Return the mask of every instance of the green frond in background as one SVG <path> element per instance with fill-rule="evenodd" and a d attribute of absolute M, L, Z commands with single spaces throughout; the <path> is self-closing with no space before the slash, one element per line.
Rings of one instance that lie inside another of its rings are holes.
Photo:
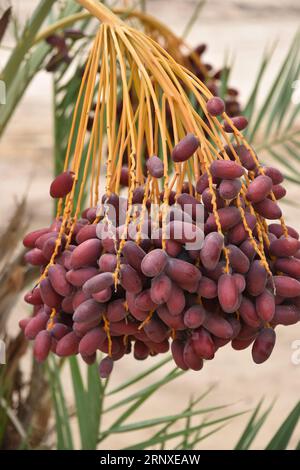
<path fill-rule="evenodd" d="M 131 416 L 151 397 L 159 392 L 163 386 L 181 376 L 184 372 L 175 368 L 164 374 L 163 378 L 157 380 L 153 374 L 159 370 L 164 370 L 171 360 L 170 356 L 166 358 L 114 389 L 109 389 L 109 381 L 100 382 L 98 376 L 97 365 L 86 368 L 88 376 L 84 378 L 75 357 L 69 360 L 73 385 L 76 409 L 74 416 L 78 424 L 82 449 L 94 449 L 105 441 L 109 436 L 155 428 L 154 433 L 148 439 L 125 448 L 128 449 L 142 449 L 164 444 L 171 440 L 179 441 L 178 448 L 193 448 L 197 443 L 221 429 L 221 425 L 246 412 L 229 413 L 221 417 L 210 417 L 211 413 L 226 409 L 228 405 L 199 408 L 199 403 L 207 396 L 211 389 L 203 393 L 186 406 L 181 413 L 127 423 Z M 67 419 L 66 399 L 63 389 L 57 361 L 52 357 L 48 362 L 48 370 L 53 398 L 56 418 L 56 440 L 58 449 L 74 449 L 74 441 L 72 437 L 71 416 Z M 116 418 L 105 430 L 101 420 L 116 409 L 120 409 Z M 146 377 L 153 377 L 151 384 L 143 388 L 142 382 Z M 141 387 L 137 392 L 131 393 L 130 386 L 140 383 Z M 193 425 L 191 420 L 205 414 L 206 418 Z M 105 406 L 111 397 L 114 397 L 114 404 Z M 200 431 L 206 430 L 206 428 L 210 430 L 200 435 Z M 125 392 L 127 398 L 123 398 Z M 173 425 L 177 425 L 176 430 Z"/>
<path fill-rule="evenodd" d="M 255 149 L 268 163 L 277 162 L 284 171 L 286 179 L 300 185 L 300 103 L 298 91 L 300 87 L 300 30 L 295 36 L 269 90 L 265 89 L 261 90 L 266 71 L 272 59 L 274 47 L 264 54 L 251 94 L 244 109 L 244 113 L 249 121 L 249 125 L 245 132 L 245 136 Z M 265 98 L 263 103 L 258 107 L 258 96 L 262 90 Z"/>
<path fill-rule="evenodd" d="M 45 60 L 51 50 L 51 46 L 44 41 L 34 46 L 34 40 L 37 33 L 45 22 L 51 17 L 54 22 L 81 10 L 74 1 L 68 0 L 64 6 L 58 11 L 54 9 L 55 4 L 55 0 L 42 0 L 37 6 L 30 19 L 26 24 L 22 33 L 7 62 L 0 74 L 0 79 L 4 81 L 6 85 L 6 105 L 1 109 L 0 120 L 0 136 L 4 131 L 12 115 L 29 85 L 38 72 L 41 70 Z"/>
<path fill-rule="evenodd" d="M 66 408 L 66 398 L 61 381 L 61 373 L 57 361 L 51 357 L 47 365 L 54 405 L 56 420 L 56 448 L 61 449 L 74 449 L 74 420 L 78 424 L 81 449 L 95 449 L 105 445 L 106 438 L 124 433 L 128 434 L 138 431 L 154 429 L 153 433 L 147 438 L 126 447 L 122 450 L 155 449 L 197 449 L 202 441 L 206 440 L 227 426 L 232 426 L 234 419 L 240 417 L 249 411 L 232 412 L 226 411 L 234 404 L 225 404 L 207 407 L 198 407 L 212 392 L 214 387 L 210 387 L 195 398 L 189 400 L 188 404 L 183 404 L 183 410 L 179 413 L 145 419 L 141 421 L 130 420 L 133 414 L 143 406 L 147 400 L 156 395 L 158 400 L 161 389 L 167 384 L 173 382 L 185 373 L 175 368 L 168 370 L 171 360 L 170 356 L 164 359 L 112 389 L 109 380 L 99 382 L 96 364 L 83 369 L 79 367 L 76 357 L 69 360 L 75 398 L 75 410 L 71 411 Z M 249 450 L 254 443 L 259 432 L 263 432 L 263 427 L 273 408 L 274 402 L 266 409 L 262 411 L 263 401 L 262 399 L 251 415 L 235 447 L 236 450 Z M 265 449 L 279 450 L 288 448 L 295 429 L 300 420 L 300 401 L 288 415 L 267 445 Z M 117 416 L 108 427 L 102 421 L 111 421 L 111 412 L 118 410 Z M 130 390 L 132 386 L 140 383 L 139 391 L 132 393 Z M 147 377 L 151 380 L 151 384 L 145 387 L 142 381 Z M 158 380 L 156 376 L 157 371 L 163 371 L 163 377 Z M 109 403 L 113 397 L 113 404 Z"/>

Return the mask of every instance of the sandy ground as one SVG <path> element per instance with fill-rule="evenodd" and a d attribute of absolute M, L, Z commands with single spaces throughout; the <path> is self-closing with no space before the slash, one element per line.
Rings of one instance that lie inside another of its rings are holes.
<path fill-rule="evenodd" d="M 179 412 L 191 397 L 202 393 L 215 382 L 218 386 L 205 400 L 204 405 L 234 404 L 226 412 L 234 412 L 253 408 L 263 396 L 268 404 L 277 397 L 273 412 L 255 443 L 255 448 L 261 448 L 266 444 L 276 428 L 299 399 L 300 365 L 292 364 L 293 342 L 300 339 L 300 326 L 279 329 L 277 345 L 271 359 L 259 367 L 252 364 L 249 351 L 237 352 L 226 346 L 199 374 L 190 372 L 160 391 L 159 396 L 150 400 L 132 419 L 140 420 Z M 229 52 L 236 58 L 231 82 L 242 90 L 242 97 L 247 96 L 257 70 L 264 47 L 276 38 L 280 40 L 265 83 L 272 79 L 272 73 L 278 66 L 299 23 L 300 5 L 296 0 L 282 2 L 278 0 L 264 0 L 232 1 L 210 0 L 207 4 L 188 38 L 191 44 L 205 42 L 209 44 L 207 59 L 217 66 L 222 66 L 225 51 Z M 16 199 L 26 194 L 33 228 L 49 223 L 52 209 L 48 194 L 48 188 L 52 172 L 52 148 L 51 91 L 49 75 L 40 74 L 30 87 L 8 127 L 1 143 L 0 173 L 2 177 L 0 188 L 0 226 L 4 225 Z M 149 1 L 149 11 L 169 24 L 177 33 L 181 32 L 192 11 L 194 1 L 173 1 L 170 9 L 170 1 Z M 246 417 L 239 417 L 224 430 L 200 444 L 199 448 L 215 449 L 222 448 L 232 448 L 245 424 Z M 117 365 L 112 381 L 115 386 L 145 367 L 146 363 L 137 363 L 127 358 Z M 128 445 L 137 438 L 146 438 L 153 433 L 149 430 L 136 435 L 121 434 L 106 442 L 104 448 L 119 448 Z M 29 14 L 36 1 L 13 1 L 24 18 Z M 287 221 L 300 229 L 299 210 L 286 208 Z M 25 305 L 20 301 L 11 320 L 11 327 L 15 330 L 16 321 L 24 315 Z M 291 188 L 290 194 L 292 198 L 298 199 L 297 188 Z M 156 380 L 169 370 L 169 366 L 155 375 Z M 298 442 L 300 432 L 298 428 L 292 443 Z M 6 53 L 1 53 L 0 66 L 4 64 Z M 150 382 L 145 380 L 144 386 Z"/>

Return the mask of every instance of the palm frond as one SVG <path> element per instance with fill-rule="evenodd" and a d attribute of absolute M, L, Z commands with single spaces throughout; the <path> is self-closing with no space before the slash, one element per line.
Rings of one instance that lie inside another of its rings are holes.
<path fill-rule="evenodd" d="M 300 419 L 300 403 L 299 401 L 289 414 L 288 416 L 279 428 L 271 440 L 265 450 L 285 450 L 289 444 L 294 431 Z"/>
<path fill-rule="evenodd" d="M 287 179 L 300 185 L 300 155 L 299 151 L 300 143 L 300 104 L 295 101 L 295 88 L 299 82 L 300 64 L 300 30 L 295 36 L 268 92 L 264 91 L 265 99 L 261 105 L 257 107 L 258 95 L 261 90 L 264 78 L 274 52 L 275 44 L 264 53 L 252 91 L 244 110 L 249 122 L 246 136 L 259 154 L 262 161 L 276 161 L 283 170 Z"/>
<path fill-rule="evenodd" d="M 0 137 L 3 132 L 18 104 L 35 75 L 40 71 L 45 60 L 51 51 L 51 47 L 44 41 L 35 46 L 35 38 L 42 25 L 52 12 L 52 20 L 57 21 L 64 17 L 76 12 L 80 9 L 72 0 L 68 0 L 64 7 L 57 13 L 52 11 L 53 6 L 56 2 L 53 0 L 43 0 L 37 7 L 30 20 L 26 25 L 17 43 L 4 68 L 0 74 L 0 79 L 4 81 L 6 85 L 6 105 L 1 109 L 0 120 Z"/>

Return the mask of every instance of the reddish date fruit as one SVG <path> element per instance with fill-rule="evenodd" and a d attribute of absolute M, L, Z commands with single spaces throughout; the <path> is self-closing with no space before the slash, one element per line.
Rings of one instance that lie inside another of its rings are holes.
<path fill-rule="evenodd" d="M 96 319 L 90 322 L 73 322 L 73 327 L 72 325 L 73 330 L 79 338 L 82 338 L 87 332 L 96 327 L 99 326 L 99 321 L 100 320 Z"/>
<path fill-rule="evenodd" d="M 283 234 L 284 236 L 284 229 L 281 224 L 273 223 L 269 225 L 268 224 L 268 228 L 269 232 L 273 233 L 278 238 L 280 238 Z M 290 236 L 294 238 L 299 239 L 299 235 L 297 231 L 293 228 L 288 226 L 286 226 L 289 237 Z"/>
<path fill-rule="evenodd" d="M 274 276 L 273 279 L 276 291 L 276 294 L 283 297 L 288 298 L 300 296 L 300 282 L 297 280 L 289 276 Z"/>
<path fill-rule="evenodd" d="M 51 184 L 50 189 L 50 193 L 51 197 L 56 198 L 61 198 L 66 196 L 72 190 L 74 179 L 74 173 L 70 171 L 65 171 L 57 176 L 53 181 Z"/>
<path fill-rule="evenodd" d="M 76 241 L 79 245 L 80 244 L 89 239 L 93 239 L 97 238 L 96 229 L 97 231 L 97 225 L 95 224 L 90 224 L 82 227 L 78 232 L 76 236 Z"/>
<path fill-rule="evenodd" d="M 151 156 L 147 161 L 146 165 L 149 172 L 151 176 L 152 176 L 155 178 L 160 178 L 163 176 L 164 172 L 164 166 L 162 160 L 156 156 Z"/>
<path fill-rule="evenodd" d="M 197 137 L 193 134 L 189 133 L 174 147 L 171 156 L 173 161 L 176 162 L 183 162 L 187 160 L 195 153 L 199 146 L 199 141 Z"/>
<path fill-rule="evenodd" d="M 68 281 L 66 277 L 66 269 L 62 266 L 57 264 L 49 267 L 48 272 L 48 276 L 51 284 L 53 288 L 59 295 L 64 296 L 69 296 L 72 292 L 73 289 L 71 285 Z"/>
<path fill-rule="evenodd" d="M 258 312 L 257 312 L 254 304 L 251 299 L 247 298 L 248 297 L 243 296 L 239 308 L 239 312 L 242 318 L 246 325 L 250 326 L 248 327 L 256 328 L 260 327 L 261 323 L 261 316 L 258 316 Z"/>
<path fill-rule="evenodd" d="M 282 216 L 282 212 L 278 205 L 273 201 L 267 198 L 260 202 L 253 204 L 253 206 L 256 212 L 263 217 L 270 220 L 278 219 Z"/>
<path fill-rule="evenodd" d="M 138 329 L 138 324 L 135 322 L 127 318 L 123 319 L 125 320 L 110 323 L 110 332 L 112 336 L 117 336 L 121 337 L 124 335 L 136 335 L 139 330 Z"/>
<path fill-rule="evenodd" d="M 166 252 L 169 256 L 173 257 L 177 257 L 180 253 L 182 249 L 182 245 L 176 241 L 174 240 L 166 240 Z"/>
<path fill-rule="evenodd" d="M 150 341 L 146 341 L 146 343 L 150 351 L 150 355 L 154 355 L 162 353 L 165 353 L 169 351 L 169 344 L 168 340 L 164 340 L 163 342 L 159 343 L 152 342 Z"/>
<path fill-rule="evenodd" d="M 203 266 L 209 270 L 214 270 L 216 267 L 219 261 L 223 247 L 224 243 L 224 239 L 222 235 L 217 232 L 212 232 L 205 237 L 204 242 L 202 248 L 200 252 L 200 258 Z"/>
<path fill-rule="evenodd" d="M 58 356 L 65 357 L 74 355 L 78 353 L 78 348 L 80 340 L 76 334 L 72 331 L 64 336 L 58 341 L 56 349 L 56 353 Z"/>
<path fill-rule="evenodd" d="M 257 314 L 262 320 L 266 322 L 270 322 L 273 318 L 275 313 L 275 298 L 273 293 L 266 289 L 260 295 L 256 297 L 256 310 Z"/>
<path fill-rule="evenodd" d="M 112 274 L 115 270 L 117 265 L 117 259 L 116 255 L 108 253 L 105 253 L 101 255 L 98 261 L 99 268 L 101 272 L 112 272 Z"/>
<path fill-rule="evenodd" d="M 232 275 L 230 274 L 222 274 L 218 281 L 218 296 L 220 304 L 223 310 L 228 313 L 232 313 L 236 311 L 239 305 L 239 295 L 236 283 Z"/>
<path fill-rule="evenodd" d="M 172 282 L 166 274 L 162 273 L 152 279 L 150 293 L 151 299 L 155 304 L 160 305 L 166 303 L 169 299 L 171 295 L 172 289 Z"/>
<path fill-rule="evenodd" d="M 296 258 L 279 258 L 274 262 L 274 267 L 277 271 L 282 272 L 294 278 L 300 278 L 300 260 Z"/>
<path fill-rule="evenodd" d="M 207 277 L 203 276 L 202 277 L 199 282 L 198 287 L 197 293 L 200 294 L 198 295 L 207 299 L 212 299 L 216 297 L 217 297 L 217 285 L 215 281 Z"/>
<path fill-rule="evenodd" d="M 188 368 L 189 368 L 185 362 L 184 357 L 184 350 L 185 346 L 183 342 L 179 340 L 175 339 L 172 343 L 171 348 L 172 355 L 175 363 L 180 369 L 184 370 L 188 370 Z"/>
<path fill-rule="evenodd" d="M 125 307 L 125 299 L 118 299 L 113 301 L 108 304 L 106 313 L 107 319 L 111 322 L 117 322 L 122 320 L 126 317 L 128 313 Z"/>
<path fill-rule="evenodd" d="M 155 343 L 160 343 L 164 341 L 167 338 L 168 334 L 168 328 L 158 319 L 153 317 L 145 324 L 144 329 L 144 331 L 149 339 L 151 341 Z"/>
<path fill-rule="evenodd" d="M 70 263 L 73 269 L 76 269 L 87 266 L 92 265 L 97 261 L 100 255 L 102 247 L 101 241 L 97 239 L 90 239 L 83 242 L 72 252 L 71 257 Z"/>
<path fill-rule="evenodd" d="M 44 362 L 48 356 L 49 353 L 51 348 L 51 341 L 52 341 L 50 333 L 46 330 L 43 330 L 38 333 L 35 339 L 34 344 L 34 355 L 35 359 L 39 362 Z"/>
<path fill-rule="evenodd" d="M 40 289 L 37 287 L 31 291 L 26 293 L 24 297 L 25 302 L 26 302 L 32 305 L 40 305 L 44 302 L 43 301 L 41 297 Z"/>
<path fill-rule="evenodd" d="M 149 350 L 148 346 L 144 343 L 140 341 L 136 340 L 134 344 L 134 358 L 138 360 L 145 360 L 149 355 Z"/>
<path fill-rule="evenodd" d="M 249 234 L 245 227 L 243 222 L 240 222 L 231 229 L 228 233 L 228 239 L 229 243 L 236 245 L 240 245 L 243 242 L 248 238 Z M 247 213 L 246 212 L 245 217 L 247 224 L 251 231 L 253 231 L 255 227 L 257 221 L 255 216 L 251 214 Z"/>
<path fill-rule="evenodd" d="M 45 228 L 37 230 L 36 230 L 29 233 L 24 237 L 23 241 L 23 245 L 27 248 L 34 248 L 35 246 L 35 244 L 38 238 L 47 233 L 49 233 L 49 228 Z"/>
<path fill-rule="evenodd" d="M 259 175 L 251 182 L 247 190 L 247 191 L 246 195 L 248 200 L 254 203 L 257 203 L 264 200 L 269 194 L 272 189 L 273 184 L 271 178 L 265 175 Z"/>
<path fill-rule="evenodd" d="M 89 356 L 81 354 L 81 357 L 83 360 L 87 365 L 91 365 L 95 363 L 96 359 L 96 353 L 93 354 Z"/>
<path fill-rule="evenodd" d="M 120 283 L 123 288 L 127 291 L 132 293 L 137 294 L 142 291 L 142 280 L 138 272 L 133 268 L 129 265 L 122 264 L 120 270 Z"/>
<path fill-rule="evenodd" d="M 281 185 L 280 184 L 278 185 L 273 185 L 272 190 L 274 196 L 276 200 L 279 200 L 285 197 L 287 192 L 285 188 Z"/>
<path fill-rule="evenodd" d="M 265 288 L 267 280 L 267 272 L 265 268 L 260 260 L 254 260 L 251 264 L 248 272 L 247 277 L 246 283 L 248 292 L 253 296 L 257 296 L 263 292 Z"/>
<path fill-rule="evenodd" d="M 205 208 L 208 212 L 213 212 L 213 196 L 214 194 L 215 202 L 217 209 L 224 208 L 225 206 L 225 202 L 221 197 L 219 191 L 214 189 L 211 192 L 210 188 L 208 188 L 203 191 L 202 196 L 202 202 Z"/>
<path fill-rule="evenodd" d="M 242 184 L 240 180 L 238 179 L 228 180 L 224 179 L 223 181 L 222 179 L 219 189 L 219 193 L 222 198 L 226 200 L 230 200 L 236 198 L 239 193 L 241 189 Z"/>
<path fill-rule="evenodd" d="M 133 293 L 127 292 L 126 293 L 126 302 L 127 300 L 129 310 L 132 316 L 136 319 L 142 322 L 143 321 L 146 319 L 148 315 L 148 311 L 143 310 L 139 308 L 135 305 L 135 301 L 136 297 Z"/>
<path fill-rule="evenodd" d="M 185 261 L 177 259 L 169 259 L 166 268 L 166 274 L 174 281 L 180 285 L 186 283 L 188 284 L 194 281 L 197 283 L 201 277 L 201 273 L 199 269 L 195 266 Z"/>
<path fill-rule="evenodd" d="M 184 293 L 183 289 L 173 282 L 170 295 L 167 301 L 167 306 L 169 311 L 171 315 L 176 316 L 181 314 L 184 309 L 186 302 Z"/>
<path fill-rule="evenodd" d="M 194 305 L 186 310 L 184 314 L 184 323 L 188 328 L 193 329 L 200 327 L 204 322 L 206 317 L 206 313 L 204 308 L 200 305 Z"/>
<path fill-rule="evenodd" d="M 253 341 L 257 335 L 259 331 L 259 327 L 252 327 L 243 322 L 239 333 L 236 338 L 236 339 L 244 341 L 252 339 Z"/>
<path fill-rule="evenodd" d="M 84 283 L 83 288 L 84 293 L 89 294 L 93 294 L 103 290 L 110 287 L 114 284 L 114 277 L 112 273 L 106 272 L 97 275 L 91 278 L 87 281 Z"/>
<path fill-rule="evenodd" d="M 99 327 L 97 327 L 88 331 L 81 339 L 79 343 L 79 347 L 78 349 L 80 354 L 89 356 L 95 353 L 99 349 L 106 339 L 106 334 L 103 328 Z"/>
<path fill-rule="evenodd" d="M 144 250 L 134 242 L 129 240 L 125 244 L 122 252 L 125 259 L 133 268 L 139 272 L 141 271 L 141 265 L 142 261 L 146 254 Z"/>
<path fill-rule="evenodd" d="M 225 110 L 225 104 L 223 100 L 220 97 L 216 96 L 212 98 L 211 98 L 207 101 L 206 106 L 208 113 L 212 116 L 218 116 L 222 114 Z"/>
<path fill-rule="evenodd" d="M 241 217 L 240 210 L 236 207 L 232 206 L 228 206 L 220 209 L 217 211 L 222 230 L 226 231 L 231 229 L 241 221 Z M 205 233 L 209 233 L 217 230 L 217 226 L 216 219 L 214 214 L 210 214 L 205 224 Z"/>
<path fill-rule="evenodd" d="M 196 191 L 200 194 L 202 194 L 205 189 L 209 187 L 209 180 L 208 175 L 209 174 L 205 173 L 201 175 L 196 184 Z"/>
<path fill-rule="evenodd" d="M 51 328 L 49 331 L 51 337 L 58 341 L 59 340 L 71 331 L 70 329 L 67 325 L 60 323 L 55 323 Z"/>
<path fill-rule="evenodd" d="M 167 307 L 164 305 L 160 306 L 159 306 L 157 310 L 157 314 L 164 324 L 173 329 L 177 331 L 181 331 L 186 329 L 186 325 L 184 323 L 183 318 L 183 314 L 174 315 L 173 313 L 169 311 Z"/>
<path fill-rule="evenodd" d="M 197 371 L 201 370 L 203 366 L 203 361 L 196 353 L 193 347 L 192 341 L 188 340 L 185 345 L 184 347 L 183 354 L 183 358 L 186 365 L 191 369 Z"/>
<path fill-rule="evenodd" d="M 37 315 L 32 318 L 30 318 L 28 322 L 24 323 L 23 324 L 25 337 L 30 340 L 33 340 L 37 336 L 40 331 L 44 330 L 47 324 L 49 317 L 45 312 L 46 311 L 42 310 L 40 312 L 36 314 Z"/>
<path fill-rule="evenodd" d="M 77 290 L 73 297 L 72 303 L 74 310 L 82 303 L 90 298 L 90 295 L 87 294 L 81 290 Z"/>
<path fill-rule="evenodd" d="M 231 339 L 232 339 L 236 338 L 239 334 L 241 330 L 241 323 L 235 315 L 230 315 L 226 317 L 226 320 L 230 323 L 233 333 Z"/>
<path fill-rule="evenodd" d="M 135 305 L 137 308 L 148 312 L 156 308 L 157 304 L 152 300 L 151 295 L 150 289 L 146 289 L 136 296 L 135 301 Z"/>
<path fill-rule="evenodd" d="M 71 269 L 67 272 L 66 273 L 66 278 L 69 283 L 76 287 L 82 287 L 85 282 L 98 274 L 98 270 L 96 268 L 92 267 L 85 267 L 87 268 Z"/>
<path fill-rule="evenodd" d="M 206 268 L 204 272 L 206 276 L 215 281 L 219 281 L 218 280 L 224 272 L 226 265 L 225 261 L 220 261 L 214 270 L 207 270 Z"/>
<path fill-rule="evenodd" d="M 243 241 L 243 242 L 240 246 L 240 248 L 249 259 L 251 261 L 252 261 L 256 254 L 255 245 L 256 247 L 255 241 L 254 244 L 253 244 L 250 239 L 247 238 L 247 239 Z"/>
<path fill-rule="evenodd" d="M 210 360 L 208 359 L 213 359 L 215 352 L 215 348 L 214 343 L 210 334 L 207 330 L 201 327 L 193 332 L 192 337 L 192 345 L 196 353 L 200 358 Z"/>
<path fill-rule="evenodd" d="M 278 257 L 287 257 L 294 256 L 297 251 L 299 248 L 299 241 L 296 239 L 292 237 L 281 237 L 283 238 L 276 239 L 271 242 L 270 247 L 270 253 L 275 256 Z"/>
<path fill-rule="evenodd" d="M 159 249 L 154 249 L 147 254 L 143 259 L 141 263 L 141 269 L 144 275 L 149 277 L 153 277 L 159 275 L 165 268 L 167 264 L 168 258 L 167 254 L 163 250 Z"/>
<path fill-rule="evenodd" d="M 235 282 L 237 287 L 238 292 L 241 293 L 245 290 L 246 286 L 246 282 L 245 278 L 242 274 L 236 273 L 234 273 L 233 276 Z"/>
<path fill-rule="evenodd" d="M 281 325 L 292 325 L 300 321 L 300 310 L 297 306 L 293 305 L 276 305 L 275 309 L 275 313 L 273 318 L 272 321 L 272 326 Z"/>
<path fill-rule="evenodd" d="M 263 328 L 259 333 L 257 337 L 254 342 L 252 349 L 252 355 L 253 359 L 256 364 L 260 364 L 266 361 L 270 356 L 273 350 L 275 343 L 276 339 L 276 335 L 274 330 L 270 328 Z"/>
<path fill-rule="evenodd" d="M 248 120 L 243 116 L 237 116 L 232 118 L 232 122 L 234 127 L 240 131 L 246 128 L 248 124 Z M 233 133 L 234 131 L 233 127 L 232 126 L 229 122 L 225 121 L 224 122 L 224 128 L 225 132 L 229 133 Z"/>
<path fill-rule="evenodd" d="M 102 315 L 104 311 L 104 307 L 93 299 L 88 299 L 79 305 L 76 309 L 73 315 L 73 321 L 80 322 L 90 322 L 98 319 L 99 323 L 100 322 Z"/>
<path fill-rule="evenodd" d="M 240 160 L 243 166 L 248 170 L 253 170 L 256 168 L 256 164 L 255 159 L 252 154 L 250 150 L 248 149 L 243 145 L 239 145 L 235 149 Z"/>
<path fill-rule="evenodd" d="M 129 186 L 130 183 L 129 170 L 127 166 L 122 166 L 121 170 L 120 179 L 120 184 L 123 186 Z"/>
<path fill-rule="evenodd" d="M 232 348 L 237 351 L 246 349 L 247 348 L 252 344 L 255 338 L 254 336 L 253 338 L 251 338 L 244 340 L 238 338 L 234 338 L 231 343 Z"/>
<path fill-rule="evenodd" d="M 245 171 L 242 166 L 237 163 L 230 160 L 216 160 L 211 164 L 210 169 L 212 176 L 215 177 L 220 178 L 224 180 L 233 180 L 240 177 L 244 174 Z"/>
<path fill-rule="evenodd" d="M 244 252 L 234 245 L 231 244 L 227 246 L 229 257 L 230 265 L 231 267 L 235 272 L 244 274 L 248 272 L 250 265 L 250 263 L 248 257 L 243 253 Z"/>
<path fill-rule="evenodd" d="M 277 185 L 283 182 L 284 179 L 282 174 L 281 171 L 276 168 L 272 167 L 263 167 L 264 174 L 270 177 L 271 178 L 274 185 Z"/>
<path fill-rule="evenodd" d="M 34 266 L 38 266 L 45 265 L 47 264 L 47 260 L 42 251 L 43 250 L 37 249 L 39 248 L 34 248 L 25 254 L 24 258 L 26 262 Z"/>
<path fill-rule="evenodd" d="M 101 360 L 99 367 L 99 372 L 100 378 L 104 379 L 108 378 L 111 373 L 112 372 L 114 363 L 112 359 L 108 356 Z"/>
<path fill-rule="evenodd" d="M 228 339 L 232 338 L 234 333 L 231 324 L 224 318 L 218 314 L 210 312 L 205 317 L 203 325 L 210 333 L 219 338 Z"/>
<path fill-rule="evenodd" d="M 203 207 L 199 201 L 193 196 L 190 196 L 192 195 L 185 193 L 183 193 L 177 197 L 177 203 L 181 206 L 182 210 L 182 215 L 179 220 L 182 220 L 187 221 L 187 215 L 190 215 L 195 221 L 198 213 L 201 217 L 201 213 L 200 211 Z"/>
<path fill-rule="evenodd" d="M 61 304 L 62 298 L 53 288 L 49 279 L 45 277 L 40 283 L 40 293 L 43 301 L 48 307 L 55 308 L 59 308 Z"/>
<path fill-rule="evenodd" d="M 74 294 L 69 295 L 71 296 L 65 297 L 63 299 L 61 304 L 62 310 L 66 313 L 74 314 L 73 302 Z"/>

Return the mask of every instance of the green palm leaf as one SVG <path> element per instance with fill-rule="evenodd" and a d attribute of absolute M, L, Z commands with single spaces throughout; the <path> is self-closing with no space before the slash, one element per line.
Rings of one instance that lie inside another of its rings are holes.
<path fill-rule="evenodd" d="M 293 433 L 300 419 L 300 403 L 299 401 L 282 424 L 271 440 L 265 450 L 282 450 L 286 449 L 289 443 Z"/>
<path fill-rule="evenodd" d="M 261 400 L 253 412 L 247 424 L 245 429 L 236 445 L 235 450 L 249 450 L 250 446 L 265 422 L 273 407 L 273 403 L 260 417 L 259 414 L 263 401 Z"/>
<path fill-rule="evenodd" d="M 295 101 L 295 87 L 297 87 L 300 70 L 300 30 L 296 34 L 272 84 L 268 93 L 264 92 L 266 97 L 263 103 L 257 107 L 256 105 L 266 71 L 270 63 L 274 50 L 274 46 L 264 54 L 253 88 L 247 103 L 244 109 L 245 114 L 249 121 L 249 125 L 245 135 L 249 141 L 260 154 L 261 160 L 276 161 L 283 170 L 287 179 L 295 183 L 300 184 L 300 167 L 299 169 L 300 155 L 299 150 L 300 144 L 299 140 L 300 136 L 300 104 Z"/>

